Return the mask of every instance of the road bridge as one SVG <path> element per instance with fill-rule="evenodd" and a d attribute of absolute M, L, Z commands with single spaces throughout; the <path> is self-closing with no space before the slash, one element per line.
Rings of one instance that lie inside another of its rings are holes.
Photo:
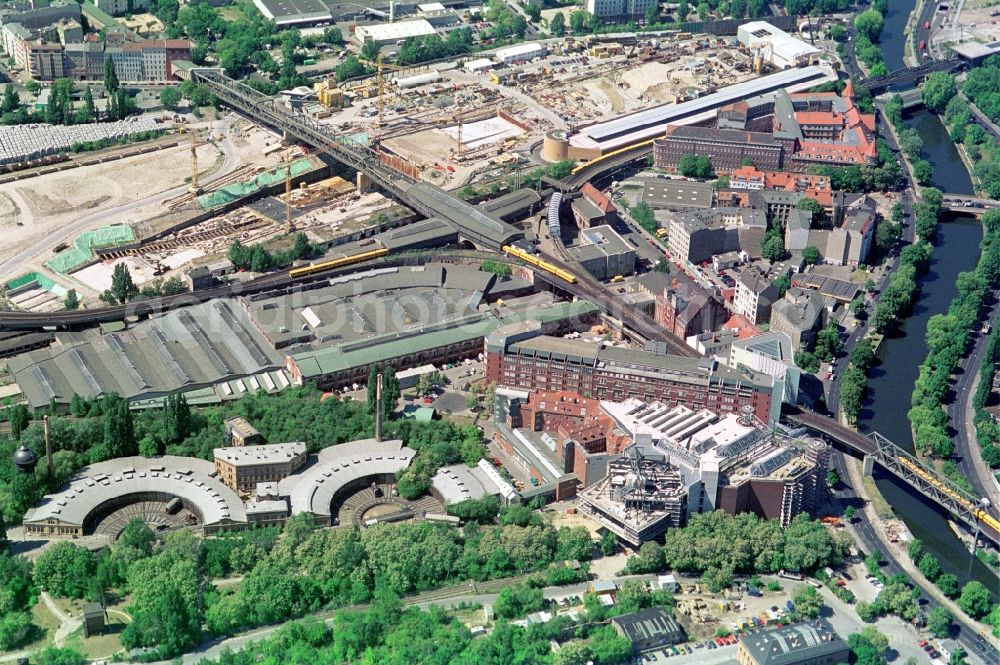
<path fill-rule="evenodd" d="M 784 412 L 787 418 L 829 437 L 837 447 L 854 456 L 862 458 L 866 475 L 871 475 L 874 464 L 878 464 L 950 513 L 953 518 L 962 523 L 974 533 L 980 533 L 1000 545 L 1000 515 L 995 507 L 983 507 L 981 500 L 941 476 L 938 472 L 876 432 L 866 435 L 842 425 L 835 420 L 805 409 L 794 407 Z"/>
<path fill-rule="evenodd" d="M 963 68 L 965 63 L 957 58 L 929 61 L 917 67 L 903 68 L 882 76 L 863 79 L 860 83 L 873 94 L 877 94 L 898 86 L 915 86 L 933 72 L 954 72 Z"/>
<path fill-rule="evenodd" d="M 193 80 L 206 86 L 221 102 L 255 122 L 270 127 L 283 135 L 313 146 L 339 162 L 354 169 L 366 179 L 428 218 L 437 217 L 443 219 L 456 228 L 460 236 L 478 246 L 496 251 L 506 244 L 523 237 L 520 230 L 483 212 L 432 184 L 420 181 L 415 171 L 410 172 L 391 156 L 344 135 L 335 133 L 329 126 L 321 124 L 308 116 L 287 108 L 280 102 L 214 69 L 193 69 L 191 75 Z"/>
<path fill-rule="evenodd" d="M 943 193 L 941 208 L 945 210 L 962 213 L 979 217 L 988 210 L 993 209 L 1000 209 L 1000 201 L 959 194 Z"/>

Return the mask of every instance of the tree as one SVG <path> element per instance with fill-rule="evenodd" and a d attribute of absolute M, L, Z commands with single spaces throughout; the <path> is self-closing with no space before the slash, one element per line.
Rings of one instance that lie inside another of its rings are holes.
<path fill-rule="evenodd" d="M 678 163 L 678 171 L 686 177 L 691 177 L 704 179 L 711 176 L 712 170 L 711 163 L 708 157 L 702 155 L 688 154 L 684 154 L 680 159 Z"/>
<path fill-rule="evenodd" d="M 112 392 L 104 398 L 103 405 L 104 416 L 103 429 L 103 449 L 104 459 L 111 459 L 121 457 L 138 455 L 138 449 L 132 414 L 128 406 L 128 402 L 116 393 Z"/>
<path fill-rule="evenodd" d="M 371 364 L 366 386 L 366 395 L 368 412 L 373 415 L 376 409 L 378 396 L 377 390 L 379 367 L 375 364 Z"/>
<path fill-rule="evenodd" d="M 88 550 L 70 542 L 62 541 L 47 549 L 36 559 L 34 573 L 35 581 L 56 597 L 83 598 L 88 589 L 90 580 L 96 570 L 96 556 Z"/>
<path fill-rule="evenodd" d="M 783 274 L 772 283 L 778 290 L 779 297 L 783 297 L 792 284 L 790 276 L 787 274 Z"/>
<path fill-rule="evenodd" d="M 533 23 L 538 23 L 541 17 L 541 7 L 538 3 L 530 2 L 524 6 L 525 12 Z"/>
<path fill-rule="evenodd" d="M 164 401 L 164 422 L 168 440 L 172 442 L 181 442 L 191 434 L 191 413 L 184 394 L 167 395 Z"/>
<path fill-rule="evenodd" d="M 949 101 L 956 97 L 956 84 L 954 75 L 944 72 L 934 72 L 929 75 L 921 87 L 921 98 L 927 108 L 937 113 L 942 113 L 948 105 Z"/>
<path fill-rule="evenodd" d="M 650 25 L 659 22 L 660 11 L 659 2 L 657 2 L 650 5 L 645 12 L 644 18 L 647 25 Z"/>
<path fill-rule="evenodd" d="M 132 299 L 139 293 L 126 264 L 120 263 L 114 267 L 110 289 L 104 293 L 111 295 L 115 302 L 123 304 Z"/>
<path fill-rule="evenodd" d="M 395 368 L 390 365 L 386 365 L 383 369 L 383 398 L 382 402 L 383 410 L 383 420 L 387 421 L 394 412 L 401 395 L 398 378 L 396 380 Z"/>
<path fill-rule="evenodd" d="M 797 585 L 793 591 L 792 599 L 794 604 L 796 613 L 801 616 L 812 619 L 818 618 L 821 610 L 824 604 L 822 597 L 814 587 L 807 585 Z"/>
<path fill-rule="evenodd" d="M 856 30 L 860 35 L 865 37 L 872 43 L 877 42 L 884 25 L 884 18 L 881 13 L 873 9 L 869 9 L 859 14 L 855 17 L 854 24 Z"/>
<path fill-rule="evenodd" d="M 549 29 L 551 34 L 555 37 L 561 37 L 565 35 L 565 18 L 563 13 L 559 12 L 553 16 L 549 23 Z"/>
<path fill-rule="evenodd" d="M 188 292 L 187 286 L 181 278 L 175 275 L 166 280 L 163 284 L 161 291 L 164 296 L 176 295 Z"/>
<path fill-rule="evenodd" d="M 927 627 L 937 638 L 945 638 L 949 636 L 953 617 L 950 612 L 942 606 L 935 606 L 928 614 L 927 623 Z"/>
<path fill-rule="evenodd" d="M 174 112 L 177 109 L 182 97 L 179 88 L 175 87 L 165 87 L 160 94 L 160 102 L 164 108 Z"/>
<path fill-rule="evenodd" d="M 361 50 L 361 57 L 370 62 L 375 62 L 379 56 L 380 48 L 378 44 L 372 39 L 368 37 L 363 44 Z"/>
<path fill-rule="evenodd" d="M 807 211 L 811 213 L 811 221 L 815 222 L 823 217 L 825 211 L 822 205 L 814 199 L 806 197 L 800 200 L 796 207 L 797 209 Z"/>
<path fill-rule="evenodd" d="M 805 263 L 810 265 L 814 265 L 820 261 L 821 257 L 820 251 L 814 246 L 810 246 L 803 247 L 802 256 Z"/>
<path fill-rule="evenodd" d="M 80 301 L 77 293 L 74 289 L 70 289 L 67 294 L 64 300 L 64 305 L 65 309 L 70 310 L 74 310 L 78 309 L 80 305 Z"/>
<path fill-rule="evenodd" d="M 20 107 L 20 99 L 13 84 L 9 82 L 5 87 L 2 102 L 0 102 L 0 110 L 4 113 L 12 113 Z"/>
<path fill-rule="evenodd" d="M 570 26 L 571 30 L 574 35 L 581 35 L 586 31 L 590 15 L 586 10 L 576 10 L 571 12 L 570 17 Z"/>
<path fill-rule="evenodd" d="M 17 404 L 7 409 L 7 418 L 11 426 L 12 437 L 16 440 L 20 440 L 22 433 L 27 427 L 31 417 L 29 412 L 23 404 Z"/>
<path fill-rule="evenodd" d="M 106 58 L 104 65 L 104 85 L 106 92 L 109 97 L 115 94 L 119 89 L 120 85 L 115 66 L 114 60 L 111 58 Z"/>
<path fill-rule="evenodd" d="M 761 245 L 761 256 L 772 263 L 778 262 L 784 259 L 785 255 L 785 251 L 784 242 L 781 233 L 777 231 L 768 231 Z"/>
<path fill-rule="evenodd" d="M 843 513 L 843 517 L 849 522 L 853 522 L 857 512 L 856 507 L 849 505 L 844 509 Z"/>
<path fill-rule="evenodd" d="M 983 584 L 975 580 L 969 582 L 962 588 L 961 593 L 957 599 L 957 603 L 961 609 L 974 619 L 978 620 L 987 615 L 990 611 L 992 607 L 992 603 L 989 591 Z"/>
<path fill-rule="evenodd" d="M 912 163 L 913 174 L 918 183 L 922 185 L 930 184 L 933 176 L 933 168 L 928 161 L 921 159 L 915 159 Z"/>
<path fill-rule="evenodd" d="M 933 582 L 942 575 L 942 570 L 937 558 L 930 554 L 924 554 L 920 559 L 917 565 L 918 568 L 923 575 Z"/>
<path fill-rule="evenodd" d="M 32 654 L 32 661 L 38 665 L 83 665 L 88 662 L 87 657 L 72 648 L 62 648 L 53 646 L 49 646 L 39 651 Z"/>
<path fill-rule="evenodd" d="M 943 594 L 950 598 L 954 598 L 958 596 L 959 588 L 957 577 L 950 573 L 943 574 L 937 579 L 936 584 Z"/>

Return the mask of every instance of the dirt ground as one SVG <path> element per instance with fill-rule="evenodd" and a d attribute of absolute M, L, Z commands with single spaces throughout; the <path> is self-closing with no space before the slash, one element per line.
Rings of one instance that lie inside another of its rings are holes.
<path fill-rule="evenodd" d="M 5 240 L 0 251 L 0 259 L 5 259 L 42 240 L 54 230 L 83 216 L 118 207 L 180 185 L 190 176 L 189 148 L 177 147 L 126 159 L 32 178 L 28 180 L 0 185 L 0 226 L 4 227 Z M 221 163 L 221 152 L 214 146 L 206 145 L 198 150 L 199 163 L 206 169 L 217 162 Z M 95 220 L 95 226 L 109 223 L 109 219 Z M 135 214 L 129 214 L 129 221 L 135 220 Z"/>
<path fill-rule="evenodd" d="M 934 41 L 942 46 L 965 41 L 975 41 L 986 43 L 1000 39 L 1000 15 L 991 15 L 1000 11 L 1000 0 L 965 0 L 964 2 L 956 1 L 938 3 L 950 5 L 950 12 L 944 20 L 942 29 L 935 37 Z M 956 10 L 960 12 L 956 18 Z"/>

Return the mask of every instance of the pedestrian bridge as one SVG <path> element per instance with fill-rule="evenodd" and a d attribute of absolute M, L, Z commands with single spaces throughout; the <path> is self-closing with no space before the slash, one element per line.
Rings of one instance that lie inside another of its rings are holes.
<path fill-rule="evenodd" d="M 984 505 L 982 499 L 967 492 L 942 476 L 938 472 L 876 432 L 866 435 L 842 425 L 835 420 L 805 409 L 794 407 L 784 412 L 786 418 L 823 434 L 832 440 L 837 448 L 864 460 L 865 475 L 870 475 L 874 464 L 878 464 L 894 475 L 949 512 L 955 520 L 962 522 L 972 533 L 981 533 L 995 543 L 1000 544 L 1000 518 L 995 507 Z"/>

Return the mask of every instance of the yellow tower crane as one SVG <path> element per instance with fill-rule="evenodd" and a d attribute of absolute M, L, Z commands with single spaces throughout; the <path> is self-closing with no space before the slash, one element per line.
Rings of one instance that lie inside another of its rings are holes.
<path fill-rule="evenodd" d="M 294 232 L 295 228 L 292 220 L 291 201 L 291 156 L 286 154 L 285 159 L 285 218 L 286 232 L 290 234 Z"/>
<path fill-rule="evenodd" d="M 383 118 L 385 102 L 385 85 L 384 70 L 400 71 L 407 68 L 389 64 L 384 62 L 381 52 L 374 61 L 362 60 L 361 62 L 375 67 L 376 71 L 376 97 L 377 119 L 376 123 L 378 128 L 383 127 Z"/>
<path fill-rule="evenodd" d="M 198 172 L 197 155 L 196 150 L 197 146 L 195 132 L 191 130 L 190 135 L 190 155 L 192 172 L 191 179 L 191 184 L 188 190 L 191 194 L 199 195 L 202 191 L 198 181 Z"/>

